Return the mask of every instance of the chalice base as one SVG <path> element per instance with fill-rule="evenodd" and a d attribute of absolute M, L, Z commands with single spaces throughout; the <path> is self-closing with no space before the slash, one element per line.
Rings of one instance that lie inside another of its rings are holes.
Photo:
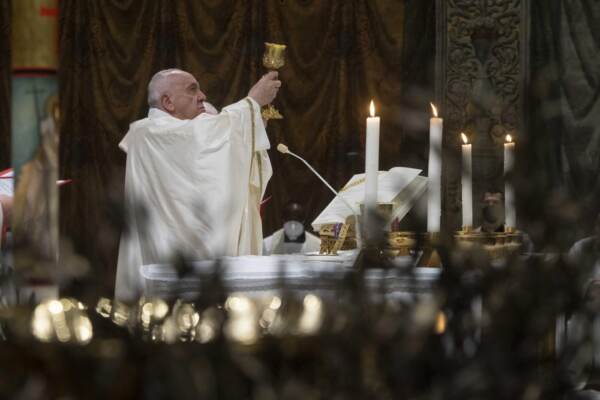
<path fill-rule="evenodd" d="M 273 105 L 270 104 L 264 108 L 263 109 L 261 113 L 263 119 L 267 120 L 276 119 L 283 119 L 283 117 L 281 114 Z"/>

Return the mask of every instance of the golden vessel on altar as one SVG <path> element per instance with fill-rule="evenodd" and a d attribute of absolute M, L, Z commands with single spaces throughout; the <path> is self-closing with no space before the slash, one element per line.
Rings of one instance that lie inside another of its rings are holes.
<path fill-rule="evenodd" d="M 330 224 L 322 225 L 319 232 L 321 241 L 320 254 L 329 255 L 335 255 L 338 251 L 345 250 L 352 250 L 364 245 L 357 234 L 357 226 L 355 222 L 355 216 L 349 216 L 344 223 Z M 401 231 L 397 231 L 391 232 L 392 223 L 391 222 L 393 211 L 393 203 L 384 203 L 382 202 L 377 204 L 377 215 L 384 230 L 383 251 L 386 256 L 392 257 L 409 255 L 418 243 L 415 232 Z M 363 204 L 360 204 L 361 213 L 364 213 L 364 209 Z"/>
<path fill-rule="evenodd" d="M 506 258 L 519 252 L 523 246 L 523 234 L 519 231 L 512 229 L 500 232 L 488 232 L 476 231 L 469 229 L 463 229 L 454 235 L 455 244 L 459 250 L 467 250 L 482 249 L 491 259 L 496 260 Z"/>

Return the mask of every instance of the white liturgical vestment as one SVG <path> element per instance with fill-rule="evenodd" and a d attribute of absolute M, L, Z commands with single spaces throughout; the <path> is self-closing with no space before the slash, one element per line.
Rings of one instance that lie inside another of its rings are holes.
<path fill-rule="evenodd" d="M 268 237 L 263 240 L 263 254 L 267 255 L 280 254 L 302 254 L 315 252 L 319 252 L 320 248 L 320 238 L 310 233 L 305 231 L 305 241 L 301 243 L 291 242 L 286 243 L 284 229 L 280 229 Z"/>
<path fill-rule="evenodd" d="M 127 226 L 121 238 L 117 270 L 115 297 L 120 300 L 133 300 L 140 296 L 144 284 L 139 270 L 142 265 L 171 262 L 176 253 L 193 260 L 262 253 L 262 227 L 259 211 L 259 205 L 273 171 L 266 151 L 270 145 L 260 114 L 260 106 L 252 99 L 246 98 L 225 108 L 217 115 L 202 114 L 191 120 L 179 120 L 160 110 L 151 108 L 147 118 L 134 122 L 119 146 L 127 153 L 125 181 L 125 199 L 127 214 Z"/>

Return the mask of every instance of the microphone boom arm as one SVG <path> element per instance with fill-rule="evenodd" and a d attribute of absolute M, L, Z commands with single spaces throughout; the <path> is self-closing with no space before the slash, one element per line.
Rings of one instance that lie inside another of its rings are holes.
<path fill-rule="evenodd" d="M 355 217 L 357 215 L 355 211 L 352 207 L 334 188 L 305 160 L 291 151 L 287 150 L 287 153 L 298 159 L 304 163 L 326 186 L 333 192 L 335 196 L 339 198 L 350 210 Z"/>

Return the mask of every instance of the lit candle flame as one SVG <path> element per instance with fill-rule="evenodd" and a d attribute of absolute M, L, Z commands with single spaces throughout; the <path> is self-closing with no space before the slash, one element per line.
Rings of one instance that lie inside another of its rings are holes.
<path fill-rule="evenodd" d="M 507 143 L 511 143 L 513 140 L 511 135 L 509 134 L 507 134 L 505 139 Z"/>
<path fill-rule="evenodd" d="M 461 138 L 464 144 L 468 144 L 468 140 L 467 136 L 463 133 L 461 131 Z"/>
<path fill-rule="evenodd" d="M 369 108 L 370 112 L 370 117 L 375 117 L 375 108 L 373 100 L 371 100 Z"/>
<path fill-rule="evenodd" d="M 434 117 L 438 118 L 438 114 L 437 109 L 433 103 L 430 103 Z"/>
<path fill-rule="evenodd" d="M 437 316 L 435 326 L 435 332 L 438 334 L 442 334 L 444 333 L 446 329 L 447 321 L 446 317 L 444 313 L 440 311 Z"/>

